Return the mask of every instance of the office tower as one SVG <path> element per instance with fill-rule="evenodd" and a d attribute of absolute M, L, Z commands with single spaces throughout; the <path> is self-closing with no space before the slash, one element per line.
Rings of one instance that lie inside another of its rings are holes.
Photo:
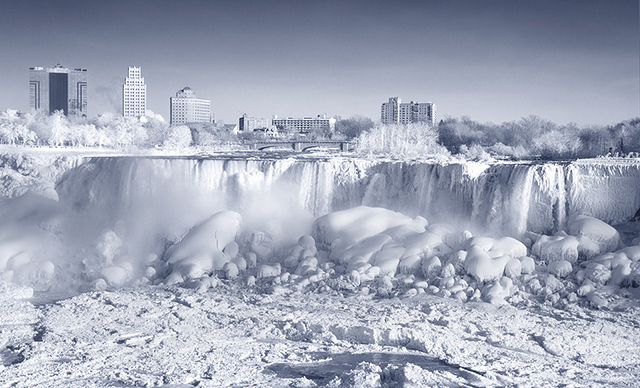
<path fill-rule="evenodd" d="M 175 97 L 170 98 L 171 111 L 170 120 L 170 125 L 176 125 L 188 123 L 204 123 L 211 122 L 211 104 L 210 100 L 202 99 L 197 98 L 195 93 L 190 87 L 186 87 L 177 92 Z"/>
<path fill-rule="evenodd" d="M 420 103 L 413 101 L 409 103 L 402 103 L 400 98 L 396 97 L 391 97 L 388 102 L 382 104 L 381 109 L 381 122 L 384 124 L 405 124 L 421 122 L 426 122 L 432 124 L 436 124 L 436 105 L 431 102 L 424 103 Z"/>
<path fill-rule="evenodd" d="M 128 117 L 137 117 L 144 116 L 146 112 L 146 85 L 144 82 L 144 77 L 141 77 L 141 67 L 128 67 L 128 75 L 123 86 L 123 116 Z"/>
<path fill-rule="evenodd" d="M 87 97 L 87 69 L 76 68 L 71 70 L 57 63 L 53 68 L 33 67 L 30 68 L 30 73 L 29 84 L 30 90 L 29 94 L 30 108 L 32 112 L 45 112 L 50 114 L 56 111 L 62 111 L 66 115 L 87 115 L 88 98 Z"/>

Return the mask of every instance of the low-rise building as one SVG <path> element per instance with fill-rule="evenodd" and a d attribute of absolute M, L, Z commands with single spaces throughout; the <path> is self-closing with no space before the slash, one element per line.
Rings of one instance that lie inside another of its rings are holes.
<path fill-rule="evenodd" d="M 249 117 L 245 112 L 239 119 L 238 130 L 240 132 L 252 132 L 259 129 L 268 129 L 271 125 L 268 119 L 264 118 Z"/>
<path fill-rule="evenodd" d="M 318 115 L 317 117 L 291 118 L 278 118 L 276 115 L 272 120 L 272 125 L 276 127 L 280 131 L 295 131 L 305 133 L 315 131 L 321 131 L 325 133 L 330 133 L 334 132 L 336 119 L 332 117 L 328 118 L 324 115 Z"/>

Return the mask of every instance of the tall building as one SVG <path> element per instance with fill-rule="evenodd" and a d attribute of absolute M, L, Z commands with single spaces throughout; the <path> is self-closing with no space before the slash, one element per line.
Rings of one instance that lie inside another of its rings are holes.
<path fill-rule="evenodd" d="M 271 125 L 267 118 L 263 118 L 249 117 L 245 112 L 239 120 L 238 128 L 239 132 L 252 132 L 257 129 L 268 129 Z"/>
<path fill-rule="evenodd" d="M 381 123 L 386 124 L 398 123 L 399 113 L 400 98 L 396 97 L 391 97 L 388 102 L 382 104 L 381 109 Z"/>
<path fill-rule="evenodd" d="M 273 119 L 271 124 L 279 130 L 288 130 L 302 132 L 309 132 L 313 130 L 317 130 L 325 132 L 333 132 L 335 128 L 336 119 L 332 117 L 328 118 L 324 115 L 318 115 L 317 117 L 291 118 L 292 117 L 279 119 L 276 115 Z"/>
<path fill-rule="evenodd" d="M 57 63 L 53 68 L 33 67 L 30 68 L 29 88 L 30 109 L 34 112 L 45 112 L 50 114 L 56 111 L 63 111 L 65 115 L 87 115 L 88 98 L 87 97 L 87 69 L 76 68 L 72 70 L 66 68 Z"/>
<path fill-rule="evenodd" d="M 424 103 L 420 103 L 413 101 L 409 103 L 402 103 L 400 98 L 396 97 L 391 97 L 388 102 L 382 104 L 381 109 L 381 122 L 384 124 L 405 124 L 421 122 L 426 122 L 432 124 L 436 124 L 436 105 L 431 102 Z"/>
<path fill-rule="evenodd" d="M 170 114 L 170 124 L 175 125 L 189 123 L 202 123 L 211 122 L 211 104 L 210 100 L 196 98 L 195 92 L 189 87 L 186 87 L 177 92 L 175 97 L 170 98 L 171 111 Z"/>
<path fill-rule="evenodd" d="M 146 112 L 146 85 L 144 82 L 144 77 L 141 76 L 141 67 L 128 67 L 128 77 L 126 77 L 123 87 L 123 116 L 128 117 L 137 117 L 144 116 Z"/>

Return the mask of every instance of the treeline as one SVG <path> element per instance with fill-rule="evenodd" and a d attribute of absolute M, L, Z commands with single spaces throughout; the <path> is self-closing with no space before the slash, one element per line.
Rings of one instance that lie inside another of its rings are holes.
<path fill-rule="evenodd" d="M 376 124 L 368 117 L 358 116 L 338 120 L 333 134 L 316 131 L 302 134 L 297 132 L 269 133 L 235 133 L 221 124 L 210 123 L 170 126 L 158 115 L 148 112 L 147 117 L 133 118 L 107 113 L 91 119 L 80 117 L 66 117 L 60 112 L 51 115 L 23 113 L 9 110 L 0 113 L 0 144 L 32 146 L 66 146 L 127 148 L 132 147 L 145 148 L 158 147 L 181 148 L 192 146 L 233 149 L 244 147 L 255 140 L 297 140 L 301 138 L 308 140 L 354 140 L 358 153 L 410 157 L 421 157 L 433 155 L 458 155 L 468 159 L 508 158 L 513 159 L 568 159 L 614 155 L 624 156 L 640 153 L 640 117 L 608 126 L 591 126 L 579 127 L 575 124 L 559 125 L 535 116 L 500 124 L 476 122 L 467 117 L 442 119 L 438 125 L 422 123 L 406 125 L 390 125 Z"/>
<path fill-rule="evenodd" d="M 462 154 L 472 158 L 481 158 L 486 154 L 496 157 L 506 157 L 516 159 L 565 159 L 594 157 L 607 155 L 616 156 L 623 156 L 640 152 L 640 118 L 636 118 L 608 126 L 591 126 L 579 127 L 575 124 L 559 125 L 536 116 L 531 116 L 515 121 L 505 122 L 501 124 L 480 123 L 467 117 L 458 118 L 448 118 L 441 121 L 437 127 L 439 142 L 453 154 Z"/>
<path fill-rule="evenodd" d="M 181 128 L 170 128 L 160 116 L 152 115 L 140 118 L 126 117 L 110 113 L 104 114 L 92 119 L 88 119 L 84 117 L 66 117 L 61 111 L 50 115 L 44 114 L 21 113 L 11 110 L 0 113 L 0 143 L 15 145 L 34 146 L 48 146 L 59 147 L 63 146 L 84 147 L 151 147 L 172 142 L 177 143 L 181 142 L 180 136 Z"/>

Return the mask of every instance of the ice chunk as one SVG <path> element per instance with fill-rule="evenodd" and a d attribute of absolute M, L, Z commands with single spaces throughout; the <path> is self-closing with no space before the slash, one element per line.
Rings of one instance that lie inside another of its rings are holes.
<path fill-rule="evenodd" d="M 601 220 L 591 217 L 580 215 L 569 225 L 569 234 L 576 236 L 585 236 L 594 242 L 599 246 L 601 252 L 608 252 L 616 250 L 620 244 L 620 236 L 616 229 Z"/>
<path fill-rule="evenodd" d="M 526 255 L 527 250 L 525 245 L 515 239 L 508 237 L 497 239 L 486 237 L 474 237 L 469 240 L 469 247 L 464 264 L 464 268 L 468 275 L 480 281 L 488 281 L 498 279 L 503 275 L 506 264 L 513 258 L 517 258 Z"/>
<path fill-rule="evenodd" d="M 587 278 L 596 284 L 605 285 L 611 278 L 611 271 L 601 264 L 591 263 L 594 265 L 589 265 L 585 271 L 585 274 Z"/>
<path fill-rule="evenodd" d="M 417 255 L 413 255 L 405 257 L 400 259 L 399 266 L 399 272 L 403 274 L 416 274 L 420 267 L 421 258 Z"/>
<path fill-rule="evenodd" d="M 626 255 L 631 261 L 635 262 L 640 261 L 640 245 L 633 245 L 624 248 L 619 251 L 620 252 L 625 253 Z"/>
<path fill-rule="evenodd" d="M 563 278 L 567 276 L 572 273 L 573 269 L 571 263 L 567 261 L 562 260 L 556 261 L 550 263 L 547 267 L 550 273 L 558 277 Z"/>
<path fill-rule="evenodd" d="M 433 257 L 426 259 L 422 262 L 422 267 L 423 275 L 428 279 L 432 278 L 440 274 L 442 265 L 440 260 L 437 256 L 433 256 Z"/>
<path fill-rule="evenodd" d="M 213 215 L 203 222 L 192 228 L 182 239 L 168 251 L 167 263 L 173 265 L 174 271 L 179 269 L 184 278 L 184 271 L 179 267 L 190 265 L 197 267 L 198 271 L 190 271 L 190 276 L 199 277 L 214 270 L 221 270 L 226 262 L 230 261 L 229 257 L 222 252 L 224 248 L 234 241 L 241 225 L 241 216 L 237 213 L 230 211 L 223 211 Z"/>
<path fill-rule="evenodd" d="M 14 278 L 13 280 L 19 284 L 31 287 L 37 291 L 43 291 L 49 288 L 55 272 L 55 267 L 53 263 L 49 261 L 43 262 L 31 262 L 16 268 L 14 272 Z"/>
<path fill-rule="evenodd" d="M 402 243 L 407 236 L 419 233 L 425 232 L 425 228 L 417 223 L 410 223 L 408 224 L 404 224 L 393 227 L 386 230 L 382 233 L 389 235 L 395 242 Z"/>
<path fill-rule="evenodd" d="M 239 247 L 238 245 L 234 240 L 226 245 L 223 251 L 228 257 L 232 260 L 236 258 L 239 252 Z"/>
<path fill-rule="evenodd" d="M 336 253 L 338 256 L 338 261 L 341 263 L 349 263 L 354 258 L 360 258 L 364 259 L 364 262 L 369 262 L 372 256 L 376 253 L 381 250 L 384 245 L 392 241 L 390 236 L 382 234 L 378 234 L 365 239 L 365 240 L 347 249 L 341 253 Z"/>
<path fill-rule="evenodd" d="M 305 249 L 309 249 L 313 251 L 315 255 L 316 248 L 315 241 L 313 237 L 309 235 L 305 235 L 305 236 L 300 237 L 297 244 Z"/>
<path fill-rule="evenodd" d="M 337 238 L 347 238 L 355 241 L 359 241 L 383 232 L 388 229 L 403 225 L 411 225 L 417 228 L 422 226 L 424 230 L 424 223 L 417 219 L 415 220 L 397 212 L 382 208 L 376 208 L 363 206 L 359 206 L 350 209 L 331 213 L 316 219 L 313 225 L 313 236 L 318 243 L 329 245 Z"/>
<path fill-rule="evenodd" d="M 525 274 L 530 274 L 534 273 L 536 265 L 534 260 L 533 259 L 533 258 L 527 256 L 524 256 L 519 258 L 520 262 L 521 260 L 522 268 L 522 273 Z"/>
<path fill-rule="evenodd" d="M 268 265 L 264 264 L 259 266 L 258 269 L 257 276 L 256 276 L 258 279 L 270 277 L 275 277 L 280 275 L 281 273 L 281 267 L 279 263 L 278 264 L 272 265 Z"/>
<path fill-rule="evenodd" d="M 505 266 L 511 258 L 510 256 L 500 256 L 493 258 L 485 251 L 477 246 L 473 245 L 468 250 L 465 262 L 464 267 L 468 275 L 481 282 L 499 279 L 503 275 Z"/>
<path fill-rule="evenodd" d="M 543 235 L 539 237 L 532 247 L 532 253 L 539 257 L 544 261 L 548 262 L 561 261 L 567 261 L 574 264 L 578 259 L 578 248 L 579 242 L 577 238 L 573 236 L 569 236 L 562 232 L 555 236 L 547 236 Z"/>
<path fill-rule="evenodd" d="M 507 263 L 505 267 L 505 276 L 509 277 L 510 278 L 516 278 L 520 276 L 522 272 L 522 264 L 520 260 L 515 258 L 511 258 Z"/>
<path fill-rule="evenodd" d="M 223 265 L 223 266 L 222 270 L 226 279 L 233 279 L 237 277 L 239 273 L 239 269 L 237 265 L 233 262 L 228 262 Z"/>
<path fill-rule="evenodd" d="M 506 277 L 502 277 L 499 281 L 496 281 L 492 284 L 487 286 L 482 292 L 484 299 L 492 304 L 504 304 L 506 303 L 505 299 L 511 295 L 513 291 L 513 283 L 511 279 Z"/>
<path fill-rule="evenodd" d="M 101 277 L 105 280 L 108 286 L 116 288 L 120 288 L 126 284 L 129 279 L 129 275 L 126 269 L 120 266 L 112 266 L 110 267 L 103 268 L 100 272 Z"/>
<path fill-rule="evenodd" d="M 440 236 L 427 231 L 428 232 L 419 233 L 406 237 L 404 244 L 403 244 L 407 251 L 407 255 L 419 254 L 419 255 L 434 249 L 442 244 L 442 240 Z"/>
<path fill-rule="evenodd" d="M 504 255 L 514 258 L 525 256 L 527 253 L 527 249 L 525 245 L 521 242 L 511 237 L 504 237 L 496 239 L 491 249 L 492 251 L 496 251 L 500 252 Z"/>

